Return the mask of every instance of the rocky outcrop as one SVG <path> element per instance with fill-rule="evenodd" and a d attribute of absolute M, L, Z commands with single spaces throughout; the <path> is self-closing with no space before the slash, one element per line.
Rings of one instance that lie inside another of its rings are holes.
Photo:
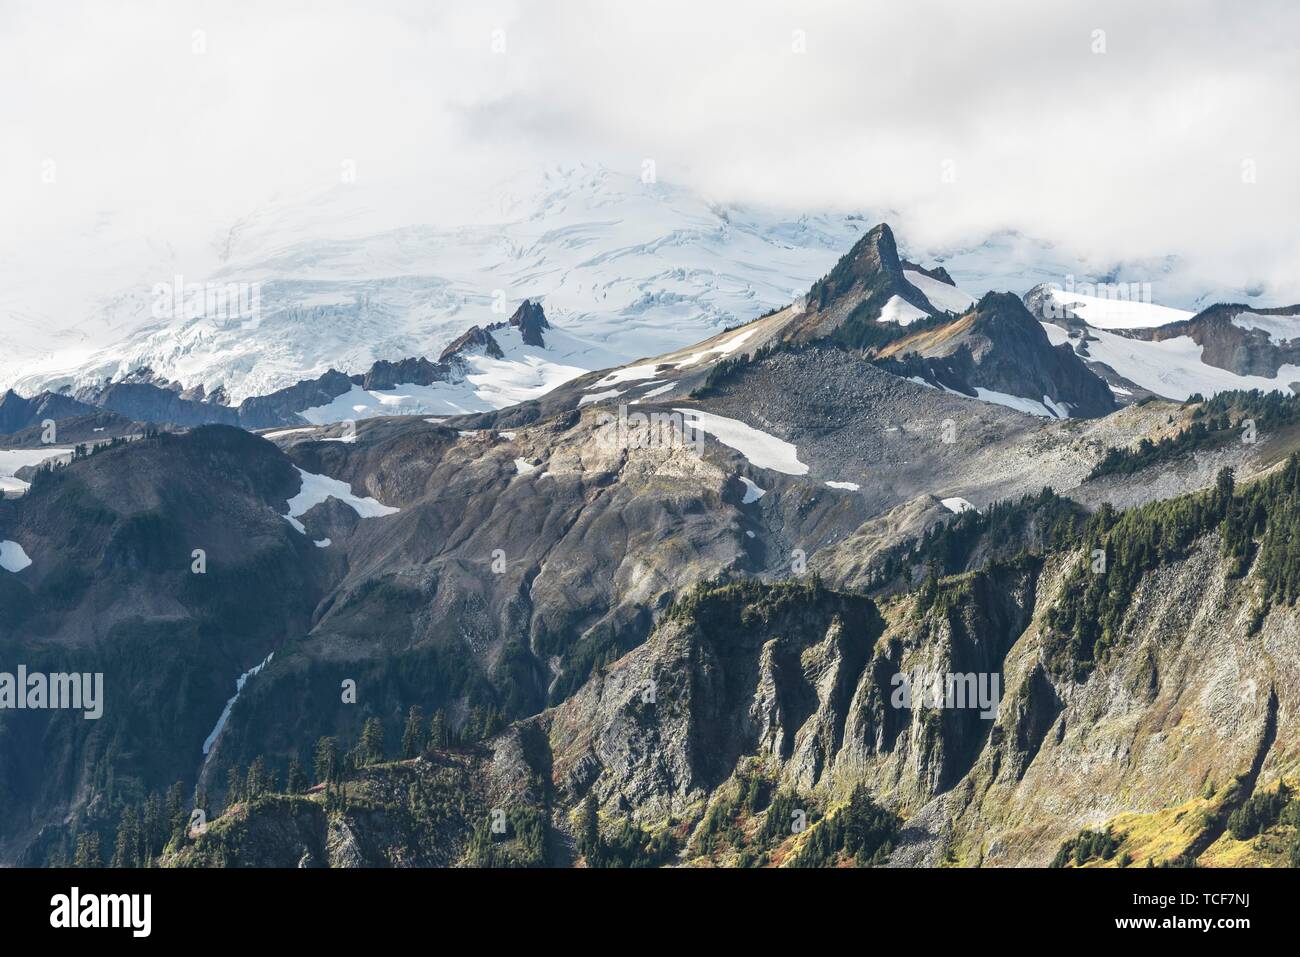
<path fill-rule="evenodd" d="M 1274 378 L 1283 364 L 1300 365 L 1300 306 L 1265 309 L 1236 304 L 1218 304 L 1205 309 L 1190 320 L 1129 334 L 1157 341 L 1188 335 L 1202 348 L 1201 362 L 1239 374 Z M 1295 333 L 1289 337 L 1284 333 L 1270 333 L 1267 329 L 1270 320 L 1276 320 L 1276 328 Z"/>
<path fill-rule="evenodd" d="M 237 411 L 224 406 L 182 398 L 179 391 L 141 382 L 115 382 L 102 389 L 96 397 L 96 405 L 137 421 L 168 423 L 183 427 L 194 427 L 210 424 L 238 425 L 240 417 Z"/>
<path fill-rule="evenodd" d="M 938 313 L 924 295 L 906 280 L 893 233 L 887 224 L 881 223 L 871 229 L 839 261 L 829 274 L 816 282 L 810 289 L 798 318 L 786 332 L 786 338 L 796 342 L 809 342 L 825 339 L 855 347 L 871 339 L 870 325 L 878 321 L 886 304 L 896 297 L 928 316 Z"/>
<path fill-rule="evenodd" d="M 437 381 L 445 381 L 449 371 L 443 363 L 435 364 L 423 357 L 405 359 L 395 362 L 383 360 L 374 363 L 363 378 L 362 384 L 365 389 L 386 390 L 394 388 L 402 384 L 409 384 L 425 386 Z"/>
<path fill-rule="evenodd" d="M 504 353 L 489 331 L 475 325 L 451 342 L 439 355 L 438 364 L 450 363 L 470 352 L 480 350 L 489 357 L 499 359 L 504 357 Z"/>
<path fill-rule="evenodd" d="M 1071 416 L 1090 417 L 1106 415 L 1117 407 L 1107 384 L 1093 373 L 1068 345 L 1052 346 L 1045 332 L 1016 295 L 1009 293 L 988 293 L 965 315 L 952 322 L 905 337 L 879 350 L 885 368 L 905 376 L 918 376 L 943 387 L 974 396 L 978 387 L 1044 404 L 1045 398 L 1058 405 L 1067 405 Z"/>
<path fill-rule="evenodd" d="M 759 754 L 787 767 L 790 778 L 816 785 L 839 749 L 849 701 L 880 630 L 880 620 L 870 600 L 828 592 L 815 583 L 775 586 L 739 585 L 693 594 L 667 618 L 645 645 L 595 676 L 547 720 L 556 785 L 571 802 L 591 791 L 605 807 L 630 809 L 637 817 L 650 820 L 681 812 L 700 802 L 732 775 L 741 757 Z"/>
<path fill-rule="evenodd" d="M 549 327 L 541 304 L 526 299 L 519 307 L 509 320 L 508 325 L 519 329 L 522 340 L 524 344 L 537 347 L 545 347 L 543 331 Z"/>
<path fill-rule="evenodd" d="M 904 270 L 918 272 L 945 284 L 956 287 L 955 282 L 944 266 L 928 267 L 903 259 L 900 264 Z"/>
<path fill-rule="evenodd" d="M 0 398 L 0 434 L 14 434 L 49 419 L 56 420 L 85 415 L 92 415 L 98 411 L 95 407 L 63 395 L 46 392 L 29 399 L 22 397 L 12 390 L 8 390 Z"/>
<path fill-rule="evenodd" d="M 247 429 L 257 429 L 304 423 L 298 413 L 306 409 L 328 404 L 339 396 L 347 393 L 358 383 L 356 379 L 332 369 L 315 379 L 302 380 L 294 385 L 265 396 L 247 398 L 240 405 L 238 411 L 238 424 Z"/>

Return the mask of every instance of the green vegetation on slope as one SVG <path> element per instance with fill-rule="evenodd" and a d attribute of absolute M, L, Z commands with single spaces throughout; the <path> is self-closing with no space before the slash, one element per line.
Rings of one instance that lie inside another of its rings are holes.
<path fill-rule="evenodd" d="M 1214 447 L 1234 439 L 1240 440 L 1246 421 L 1253 422 L 1256 433 L 1300 422 L 1300 396 L 1251 390 L 1220 393 L 1207 402 L 1198 395 L 1191 396 L 1185 404 L 1196 404 L 1191 425 L 1183 431 L 1155 442 L 1144 437 L 1134 449 L 1109 447 L 1103 458 L 1088 475 L 1089 480 L 1109 475 L 1131 475 L 1154 465 L 1174 460 L 1193 450 Z"/>
<path fill-rule="evenodd" d="M 1121 625 L 1138 584 L 1146 573 L 1185 556 L 1199 537 L 1218 531 L 1223 556 L 1230 560 L 1229 575 L 1240 578 L 1253 566 L 1258 582 L 1258 602 L 1254 612 L 1256 626 L 1273 605 L 1293 605 L 1300 594 L 1300 454 L 1293 455 L 1279 471 L 1237 490 L 1231 468 L 1221 470 L 1213 490 L 1153 503 L 1122 513 L 1104 505 L 1088 522 L 1082 538 L 1092 558 L 1077 565 L 1063 587 L 1061 600 L 1050 610 L 1045 644 L 1049 666 L 1059 675 L 1073 674 L 1080 681 L 1122 643 Z"/>
<path fill-rule="evenodd" d="M 907 589 L 914 585 L 921 570 L 931 575 L 942 577 L 971 570 L 978 559 L 982 563 L 1012 560 L 1023 552 L 1038 554 L 1077 543 L 1087 520 L 1085 510 L 1078 503 L 1058 495 L 1049 487 L 1036 494 L 1028 494 L 1016 501 L 997 501 L 982 511 L 967 510 L 942 523 L 933 525 L 917 538 L 908 539 L 883 552 L 873 563 L 871 578 L 873 587 L 884 587 L 898 580 Z"/>

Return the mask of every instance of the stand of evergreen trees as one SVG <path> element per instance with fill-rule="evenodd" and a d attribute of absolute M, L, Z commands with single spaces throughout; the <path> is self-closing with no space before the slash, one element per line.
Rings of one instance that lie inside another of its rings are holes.
<path fill-rule="evenodd" d="M 953 516 L 950 520 L 932 525 L 921 536 L 909 539 L 883 552 L 874 562 L 870 575 L 872 587 L 886 587 L 896 582 L 906 589 L 912 587 L 919 569 L 936 578 L 961 573 L 969 569 L 977 553 L 986 561 L 1013 559 L 1023 552 L 1037 554 L 1078 543 L 1088 516 L 1082 506 L 1047 487 L 1038 493 L 1027 494 L 1018 500 L 995 501 L 982 511 L 968 510 Z"/>
<path fill-rule="evenodd" d="M 1220 393 L 1208 401 L 1204 401 L 1199 394 L 1189 398 L 1185 404 L 1196 404 L 1191 425 L 1183 431 L 1155 442 L 1144 437 L 1135 448 L 1108 448 L 1103 458 L 1088 475 L 1089 480 L 1108 475 L 1131 475 L 1156 464 L 1171 461 L 1195 449 L 1212 447 L 1234 439 L 1239 440 L 1245 420 L 1252 420 L 1257 433 L 1300 422 L 1300 396 L 1273 391 L 1250 390 Z"/>
<path fill-rule="evenodd" d="M 1213 490 L 1149 504 L 1120 514 L 1106 504 L 1088 521 L 1081 540 L 1090 554 L 1073 570 L 1048 618 L 1050 628 L 1045 643 L 1049 665 L 1057 674 L 1072 674 L 1081 681 L 1122 642 L 1121 623 L 1142 577 L 1160 566 L 1183 558 L 1201 536 L 1218 531 L 1222 555 L 1230 561 L 1229 575 L 1240 577 L 1253 567 L 1258 585 L 1254 619 L 1256 627 L 1273 605 L 1293 605 L 1300 596 L 1300 454 L 1295 454 L 1277 471 L 1238 490 L 1232 469 L 1221 469 Z M 1104 554 L 1104 570 L 1093 572 L 1093 550 Z"/>

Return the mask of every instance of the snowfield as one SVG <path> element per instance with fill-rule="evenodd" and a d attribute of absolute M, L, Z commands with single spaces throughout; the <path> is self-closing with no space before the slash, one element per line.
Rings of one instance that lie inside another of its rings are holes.
<path fill-rule="evenodd" d="M 1182 401 L 1197 392 L 1208 398 L 1222 391 L 1255 389 L 1289 392 L 1289 383 L 1300 380 L 1300 365 L 1282 365 L 1275 377 L 1244 376 L 1204 363 L 1201 359 L 1203 349 L 1191 337 L 1181 336 L 1156 342 L 1129 338 L 1095 329 L 1092 334 L 1097 340 L 1086 343 L 1090 360 L 1106 364 L 1119 375 L 1143 388 L 1172 400 Z M 1043 323 L 1044 328 L 1053 344 L 1072 342 L 1064 330 L 1050 323 Z"/>
<path fill-rule="evenodd" d="M 1300 316 L 1262 315 L 1248 311 L 1236 314 L 1230 321 L 1235 325 L 1244 329 L 1259 329 L 1264 331 L 1272 341 L 1282 343 L 1300 338 Z"/>
<path fill-rule="evenodd" d="M 536 170 L 484 189 L 471 225 L 380 224 L 369 217 L 361 188 L 300 197 L 258 210 L 218 237 L 228 256 L 185 267 L 159 251 L 153 260 L 105 271 L 98 297 L 62 306 L 54 315 L 67 331 L 43 328 L 37 349 L 20 293 L 27 285 L 6 285 L 0 313 L 0 388 L 13 385 L 25 396 L 67 384 L 82 385 L 144 366 L 185 385 L 224 386 L 233 404 L 335 369 L 359 373 L 378 360 L 436 354 L 469 327 L 504 320 L 525 297 L 541 301 L 555 331 L 572 333 L 613 354 L 609 360 L 564 363 L 592 371 L 689 345 L 794 300 L 833 265 L 873 223 L 840 212 L 793 215 L 772 208 L 721 206 L 689 190 L 666 183 L 643 183 L 637 171 L 581 165 Z M 225 316 L 157 317 L 153 284 L 170 282 L 178 272 L 189 282 L 260 283 L 258 320 Z M 543 373 L 531 369 L 526 388 L 535 390 Z M 468 405 L 465 396 L 450 396 L 455 412 Z M 436 406 L 436 396 L 413 396 L 410 401 Z M 479 397 L 499 408 L 505 396 Z"/>
<path fill-rule="evenodd" d="M 742 454 L 749 462 L 757 467 L 792 475 L 803 475 L 808 473 L 808 466 L 798 460 L 797 449 L 794 445 L 737 420 L 690 408 L 676 408 L 673 410 L 687 417 L 686 424 L 713 436 L 720 443 Z"/>
<path fill-rule="evenodd" d="M 1052 295 L 1056 302 L 1067 307 L 1091 326 L 1098 329 L 1121 329 L 1152 328 L 1193 318 L 1195 313 L 1152 303 L 1116 298 L 1097 297 L 1053 288 Z"/>
<path fill-rule="evenodd" d="M 941 504 L 950 511 L 957 514 L 975 509 L 972 503 L 963 498 L 957 497 L 949 497 L 941 500 Z"/>
<path fill-rule="evenodd" d="M 960 289 L 913 270 L 903 270 L 904 278 L 925 296 L 928 301 L 938 310 L 960 314 L 974 304 L 976 299 Z"/>
<path fill-rule="evenodd" d="M 621 358 L 605 349 L 559 330 L 549 329 L 544 331 L 545 348 L 524 344 L 518 329 L 511 327 L 491 332 L 505 356 L 501 360 L 480 353 L 463 356 L 466 372 L 462 380 L 428 385 L 400 384 L 390 390 L 368 390 L 358 385 L 327 404 L 307 409 L 300 414 L 315 425 L 387 415 L 454 415 L 490 411 L 539 397 L 582 374 L 618 363 Z"/>

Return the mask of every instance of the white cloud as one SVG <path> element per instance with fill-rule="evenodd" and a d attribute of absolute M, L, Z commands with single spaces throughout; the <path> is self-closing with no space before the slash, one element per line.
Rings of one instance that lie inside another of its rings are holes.
<path fill-rule="evenodd" d="M 137 278 L 210 268 L 232 226 L 271 198 L 340 190 L 342 163 L 355 162 L 358 201 L 327 223 L 304 223 L 302 230 L 342 230 L 419 221 L 454 224 L 480 214 L 466 204 L 489 182 L 543 162 L 593 160 L 632 170 L 651 157 L 662 180 L 686 183 L 719 200 L 811 208 L 891 210 L 903 238 L 918 247 L 977 240 L 995 228 L 1015 229 L 1056 242 L 1062 256 L 1106 261 L 1175 255 L 1188 259 L 1208 287 L 1267 283 L 1279 299 L 1299 299 L 1296 156 L 1300 154 L 1300 61 L 1293 54 L 1300 7 L 1272 2 L 1001 3 L 585 2 L 300 3 L 272 0 L 241 3 L 7 3 L 0 11 L 0 251 L 14 280 L 0 296 L 0 322 L 33 325 Z M 504 30 L 505 53 L 492 53 L 493 30 Z M 1093 53 L 1094 30 L 1105 30 L 1106 53 Z M 1254 162 L 1256 183 L 1241 182 L 1245 161 Z M 47 159 L 55 163 L 55 183 L 41 182 Z M 806 38 L 806 53 L 792 51 L 795 30 Z M 193 52 L 198 29 L 207 52 Z"/>

